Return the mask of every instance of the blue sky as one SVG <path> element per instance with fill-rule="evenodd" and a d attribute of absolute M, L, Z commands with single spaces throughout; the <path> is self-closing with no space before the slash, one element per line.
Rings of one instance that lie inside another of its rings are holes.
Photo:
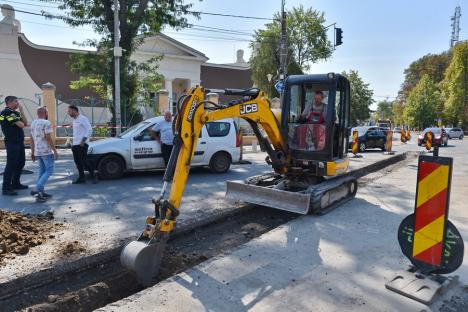
<path fill-rule="evenodd" d="M 286 0 L 286 7 L 290 8 L 301 4 L 324 12 L 327 23 L 335 23 L 343 29 L 343 45 L 338 47 L 330 60 L 313 64 L 310 73 L 339 72 L 352 69 L 357 70 L 374 91 L 376 101 L 381 100 L 387 96 L 392 100 L 396 95 L 403 78 L 403 71 L 411 62 L 428 53 L 438 53 L 448 49 L 451 29 L 450 18 L 453 14 L 456 6 L 460 5 L 462 10 L 460 39 L 468 40 L 468 2 L 447 0 L 394 0 L 390 1 L 368 0 L 316 0 L 312 1 Z M 227 63 L 234 62 L 236 49 L 244 49 L 246 60 L 250 54 L 248 46 L 249 35 L 235 35 L 189 29 L 178 33 L 167 28 L 166 34 L 204 53 L 215 63 Z M 44 45 L 73 48 L 73 41 L 79 41 L 96 36 L 88 29 L 71 29 L 57 21 L 46 20 L 41 17 L 17 12 L 16 16 L 22 23 L 22 30 L 32 42 Z M 194 5 L 193 10 L 200 11 L 270 18 L 280 8 L 281 0 L 205 0 L 201 2 L 193 0 Z M 190 19 L 193 24 L 252 33 L 256 29 L 262 28 L 267 21 L 202 15 L 200 20 Z M 37 12 L 41 11 L 41 5 L 49 5 L 36 0 L 20 0 L 4 1 L 0 0 L 0 3 L 7 3 L 12 5 L 18 10 Z M 53 8 L 43 8 L 55 12 Z"/>

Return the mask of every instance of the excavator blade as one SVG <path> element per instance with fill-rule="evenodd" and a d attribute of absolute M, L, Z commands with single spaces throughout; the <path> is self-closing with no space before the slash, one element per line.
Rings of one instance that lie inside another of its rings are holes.
<path fill-rule="evenodd" d="M 226 197 L 236 200 L 265 206 L 296 213 L 301 214 L 306 214 L 310 213 L 317 214 L 324 214 L 354 198 L 358 187 L 356 178 L 348 175 L 330 179 L 314 185 L 310 185 L 306 190 L 296 192 L 281 190 L 271 187 L 259 186 L 242 182 L 227 181 L 227 186 Z"/>
<path fill-rule="evenodd" d="M 148 240 L 143 240 L 133 241 L 127 244 L 121 252 L 120 259 L 122 265 L 136 276 L 138 282 L 145 286 L 151 286 L 158 273 L 167 243 L 167 238 L 162 238 L 155 242 L 151 242 Z"/>
<path fill-rule="evenodd" d="M 227 181 L 227 186 L 226 197 L 232 199 L 241 201 L 265 206 L 300 214 L 307 214 L 309 210 L 309 205 L 311 198 L 311 194 L 304 194 L 296 192 L 285 191 L 272 188 L 252 185 L 241 182 Z"/>

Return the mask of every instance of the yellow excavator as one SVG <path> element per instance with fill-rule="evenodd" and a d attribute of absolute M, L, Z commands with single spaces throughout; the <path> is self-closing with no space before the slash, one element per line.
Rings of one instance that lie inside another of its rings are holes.
<path fill-rule="evenodd" d="M 173 123 L 174 139 L 173 150 L 164 175 L 160 196 L 153 198 L 154 215 L 147 217 L 144 229 L 138 239 L 127 244 L 122 251 L 120 258 L 122 265 L 134 273 L 142 284 L 150 285 L 157 274 L 169 235 L 174 230 L 185 186 L 201 129 L 207 123 L 228 118 L 242 118 L 252 127 L 261 147 L 268 155 L 265 161 L 273 167 L 273 172 L 249 178 L 243 182 L 227 182 L 227 197 L 246 202 L 302 214 L 314 213 L 323 214 L 355 196 L 357 189 L 357 182 L 355 178 L 347 174 L 348 167 L 347 150 L 349 130 L 350 92 L 349 82 L 344 76 L 333 73 L 313 75 L 293 75 L 286 78 L 284 82 L 281 111 L 272 109 L 269 101 L 263 92 L 255 88 L 247 89 L 225 89 L 221 90 L 207 89 L 200 86 L 192 88 L 179 101 Z M 210 91 L 239 98 L 224 105 L 206 100 L 206 96 Z M 170 186 L 169 196 L 165 194 Z"/>

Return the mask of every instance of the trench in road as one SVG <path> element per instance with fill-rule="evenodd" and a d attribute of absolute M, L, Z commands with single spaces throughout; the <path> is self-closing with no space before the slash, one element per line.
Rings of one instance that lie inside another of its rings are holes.
<path fill-rule="evenodd" d="M 122 269 L 117 256 L 94 266 L 74 272 L 67 273 L 51 283 L 28 288 L 28 290 L 3 299 L 0 303 L 0 311 L 15 311 L 19 310 L 30 311 L 90 311 L 127 297 L 143 289 L 132 276 Z M 241 245 L 299 216 L 298 215 L 265 207 L 251 205 L 248 209 L 242 209 L 227 218 L 222 218 L 212 223 L 198 227 L 186 233 L 173 236 L 166 251 L 156 283 L 192 267 L 210 258 L 232 250 Z M 403 165 L 407 161 L 400 161 L 378 174 L 379 177 L 386 174 Z M 365 181 L 364 185 L 373 180 Z"/>
<path fill-rule="evenodd" d="M 19 310 L 30 311 L 90 311 L 129 296 L 143 289 L 134 278 L 121 267 L 118 257 L 110 261 L 84 271 L 68 274 L 61 279 L 53 283 L 42 286 L 3 300 L 0 304 L 0 311 L 15 311 Z M 229 251 L 297 217 L 296 214 L 259 206 L 252 206 L 252 208 L 242 210 L 237 214 L 210 225 L 195 229 L 187 233 L 173 237 L 168 245 L 156 283 L 188 269 L 212 257 Z"/>

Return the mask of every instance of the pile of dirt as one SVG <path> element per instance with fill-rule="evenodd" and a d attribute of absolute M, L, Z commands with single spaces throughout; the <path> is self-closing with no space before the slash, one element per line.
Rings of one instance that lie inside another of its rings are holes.
<path fill-rule="evenodd" d="M 59 254 L 64 256 L 68 256 L 86 251 L 86 250 L 79 241 L 74 241 L 72 242 L 62 246 L 59 251 Z"/>
<path fill-rule="evenodd" d="M 32 247 L 40 245 L 46 241 L 46 240 L 55 238 L 56 237 L 52 234 L 62 227 L 62 223 L 57 223 L 51 222 L 54 218 L 52 213 L 48 213 L 44 215 L 36 216 L 26 215 L 14 212 L 6 211 L 0 209 L 0 265 L 2 265 L 6 259 L 10 259 L 14 258 L 18 255 L 26 255 Z"/>

